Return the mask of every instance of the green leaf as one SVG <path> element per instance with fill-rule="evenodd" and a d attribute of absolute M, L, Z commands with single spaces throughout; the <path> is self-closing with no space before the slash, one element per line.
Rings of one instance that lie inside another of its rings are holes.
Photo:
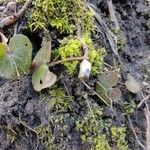
<path fill-rule="evenodd" d="M 99 83 L 97 81 L 96 86 L 96 91 L 99 96 L 99 97 L 103 102 L 109 106 L 111 106 L 112 102 L 111 98 L 107 95 L 107 90 L 104 88 L 106 87 L 104 87 Z"/>
<path fill-rule="evenodd" d="M 46 63 L 50 62 L 51 50 L 51 39 L 46 37 L 43 37 L 43 39 L 42 43 L 41 48 L 36 55 L 34 59 L 32 64 L 34 68 L 36 68 L 42 65 L 42 64 L 46 64 Z"/>
<path fill-rule="evenodd" d="M 17 76 L 25 74 L 29 69 L 31 65 L 32 57 L 32 45 L 28 38 L 25 36 L 21 34 L 17 34 L 19 35 L 14 35 L 10 40 L 9 45 L 6 47 L 4 44 L 0 43 L 0 76 L 4 77 L 5 78 L 13 78 Z"/>
<path fill-rule="evenodd" d="M 32 76 L 32 80 L 33 88 L 37 91 L 41 91 L 43 89 L 51 86 L 56 82 L 57 78 L 57 77 L 54 73 L 50 72 L 47 65 L 44 64 L 42 65 L 36 70 L 35 71 Z"/>

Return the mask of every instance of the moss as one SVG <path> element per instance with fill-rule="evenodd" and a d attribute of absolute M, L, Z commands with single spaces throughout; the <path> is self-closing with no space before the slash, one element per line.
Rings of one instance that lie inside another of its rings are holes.
<path fill-rule="evenodd" d="M 118 37 L 117 42 L 117 47 L 118 49 L 122 49 L 125 45 L 125 40 L 120 37 Z"/>
<path fill-rule="evenodd" d="M 76 57 L 80 57 L 84 55 L 84 52 L 82 42 L 75 37 L 69 36 L 71 37 L 65 38 L 61 41 L 61 42 L 60 48 L 58 50 L 58 54 L 61 58 L 62 60 L 67 58 Z M 90 33 L 85 33 L 82 38 L 83 42 L 88 46 L 89 50 L 89 59 L 92 65 L 92 75 L 95 75 L 99 73 L 102 69 L 103 61 L 103 59 L 105 52 L 104 48 L 99 49 L 95 49 L 95 48 L 91 39 Z M 70 75 L 74 74 L 77 68 L 77 65 L 80 63 L 77 61 L 73 61 L 71 62 L 65 62 L 64 65 L 66 66 L 67 70 Z M 56 56 L 56 53 L 55 54 Z"/>
<path fill-rule="evenodd" d="M 113 142 L 115 142 L 117 147 L 118 147 L 119 150 L 128 150 L 128 146 L 126 140 L 125 141 L 126 135 L 126 128 L 124 127 L 111 127 L 111 133 Z"/>
<path fill-rule="evenodd" d="M 103 60 L 105 53 L 105 49 L 103 48 L 99 48 L 97 50 L 94 46 L 94 44 L 91 38 L 91 34 L 87 32 L 83 35 L 83 40 L 87 45 L 89 49 L 89 59 L 91 63 L 92 67 L 91 73 L 93 74 L 91 75 L 97 75 L 102 69 L 103 64 Z"/>
<path fill-rule="evenodd" d="M 95 107 L 93 110 L 94 117 L 90 112 L 87 112 L 86 116 L 81 120 L 76 122 L 76 127 L 79 132 L 80 130 L 81 136 L 81 138 L 82 142 L 86 142 L 90 144 L 91 146 L 91 150 L 111 150 L 110 146 L 109 145 L 105 135 L 104 135 L 102 131 L 103 127 L 102 114 L 101 110 L 99 108 Z"/>
<path fill-rule="evenodd" d="M 76 57 L 82 56 L 81 55 L 81 48 L 82 46 L 80 41 L 74 37 L 68 37 L 70 38 L 65 38 L 61 41 L 61 45 L 58 51 L 59 54 L 62 60 L 67 58 Z M 77 67 L 78 61 L 73 61 L 71 62 L 65 62 L 64 64 L 66 67 L 69 74 L 73 74 L 75 71 Z"/>
<path fill-rule="evenodd" d="M 124 105 L 124 115 L 131 115 L 135 110 L 137 106 L 134 100 L 130 100 L 130 102 L 125 102 Z"/>
<path fill-rule="evenodd" d="M 42 126 L 39 126 L 35 128 L 36 133 L 37 132 L 39 140 L 43 146 L 44 146 L 46 150 L 57 150 L 57 147 L 54 143 L 54 137 L 50 128 Z"/>
<path fill-rule="evenodd" d="M 55 27 L 61 31 L 62 32 L 74 33 L 72 32 L 75 31 L 75 22 L 78 21 L 82 27 L 83 30 L 92 30 L 93 27 L 92 16 L 91 12 L 88 10 L 86 8 L 85 0 L 72 0 L 68 1 L 64 0 L 35 0 L 33 3 L 34 7 L 32 13 L 30 17 L 29 26 L 32 30 L 40 29 L 44 29 L 50 26 Z"/>
<path fill-rule="evenodd" d="M 82 40 L 86 43 L 89 48 L 90 53 L 89 54 L 89 58 L 92 65 L 92 74 L 95 75 L 99 73 L 102 67 L 104 53 L 104 49 L 95 49 L 94 45 L 91 39 L 91 32 L 92 32 L 94 28 L 93 15 L 90 10 L 86 7 L 86 0 L 72 0 L 68 1 L 64 0 L 35 0 L 33 3 L 34 6 L 29 20 L 29 26 L 31 30 L 47 29 L 50 27 L 54 27 L 54 29 L 56 29 L 61 33 L 66 33 L 62 35 L 67 35 L 67 37 L 63 37 L 63 41 L 62 39 L 60 42 L 59 48 L 53 53 L 56 57 L 56 53 L 57 51 L 57 56 L 60 56 L 60 59 L 64 59 L 74 57 L 80 57 L 84 55 L 83 45 L 81 41 L 76 37 L 76 29 L 77 31 L 76 23 L 78 23 L 81 28 L 81 30 Z M 65 62 L 64 64 L 67 69 L 68 73 L 72 76 L 75 72 L 79 63 L 78 61 L 73 61 L 71 62 Z M 53 59 L 53 54 L 52 57 Z"/>
<path fill-rule="evenodd" d="M 50 111 L 54 110 L 58 112 L 63 111 L 68 111 L 66 110 L 70 109 L 70 102 L 72 101 L 72 97 L 71 96 L 67 96 L 62 88 L 56 87 L 57 86 L 53 87 L 54 88 L 48 90 L 49 95 L 50 93 L 51 99 L 49 101 L 48 106 L 50 110 Z"/>
<path fill-rule="evenodd" d="M 2 133 L 1 129 L 2 130 L 6 133 L 6 138 L 8 142 L 13 143 L 18 137 L 18 133 L 17 133 L 13 130 L 12 126 L 8 125 L 9 126 L 5 125 L 0 125 L 0 133 L 1 131 Z"/>

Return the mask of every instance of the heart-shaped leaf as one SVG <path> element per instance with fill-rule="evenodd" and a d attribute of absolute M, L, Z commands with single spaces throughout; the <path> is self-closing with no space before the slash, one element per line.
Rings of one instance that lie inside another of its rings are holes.
<path fill-rule="evenodd" d="M 45 88 L 52 86 L 56 81 L 57 80 L 57 76 L 53 73 L 49 71 L 48 66 L 45 64 L 41 65 L 37 70 L 36 69 L 32 76 L 32 81 L 33 87 L 36 91 L 40 91 Z"/>
<path fill-rule="evenodd" d="M 43 64 L 47 64 L 45 63 L 50 62 L 51 48 L 51 39 L 47 37 L 43 37 L 43 42 L 42 40 L 41 48 L 38 52 L 33 60 L 32 66 L 34 67 L 32 68 L 36 68 L 42 65 Z"/>
<path fill-rule="evenodd" d="M 17 34 L 19 35 L 14 35 L 10 40 L 9 45 L 7 46 L 2 43 L 0 43 L 0 76 L 4 77 L 5 78 L 13 78 L 17 76 L 25 74 L 29 69 L 31 65 L 32 57 L 32 45 L 28 38 L 25 36 L 21 34 Z"/>
<path fill-rule="evenodd" d="M 131 74 L 127 74 L 127 82 L 126 80 L 125 84 L 127 88 L 127 89 L 133 93 L 138 93 L 140 91 L 140 87 L 136 80 L 135 79 Z"/>

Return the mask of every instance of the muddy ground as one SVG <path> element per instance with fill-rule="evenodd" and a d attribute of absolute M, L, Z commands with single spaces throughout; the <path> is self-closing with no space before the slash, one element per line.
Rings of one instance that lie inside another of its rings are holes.
<path fill-rule="evenodd" d="M 131 129 L 127 115 L 124 115 L 125 102 L 129 103 L 133 100 L 136 105 L 141 101 L 143 92 L 145 98 L 150 92 L 150 32 L 149 28 L 150 16 L 150 8 L 146 0 L 113 0 L 114 5 L 122 36 L 125 42 L 124 46 L 118 51 L 122 61 L 120 82 L 118 85 L 123 93 L 120 101 L 113 105 L 114 110 L 112 110 L 104 104 L 78 80 L 77 75 L 73 77 L 69 77 L 65 71 L 62 71 L 60 80 L 58 81 L 58 85 L 66 91 L 66 93 L 73 97 L 67 109 L 63 110 L 49 109 L 48 104 L 52 98 L 48 91 L 44 90 L 39 93 L 34 91 L 32 87 L 30 74 L 13 81 L 2 79 L 0 79 L 0 150 L 36 150 L 34 149 L 42 150 L 46 149 L 44 142 L 53 139 L 53 145 L 57 145 L 58 148 L 52 148 L 50 149 L 71 150 L 86 150 L 90 149 L 90 144 L 81 142 L 80 132 L 76 130 L 76 121 L 83 119 L 86 114 L 88 107 L 83 96 L 86 92 L 90 93 L 90 104 L 104 110 L 102 110 L 103 114 L 102 118 L 103 122 L 111 119 L 112 125 L 118 126 L 124 126 L 127 128 L 126 139 L 127 140 L 129 149 L 134 150 L 141 150 L 143 149 L 136 140 Z M 146 124 L 144 112 L 144 104 L 138 109 L 134 108 L 134 112 L 130 114 L 130 117 L 139 140 L 146 146 Z M 136 79 L 139 82 L 142 89 L 138 94 L 133 94 L 128 91 L 123 84 L 127 78 L 127 73 L 131 73 Z M 109 16 L 108 7 L 105 0 L 90 0 L 90 3 L 94 4 L 98 9 L 101 12 L 102 18 L 109 27 Z M 49 129 L 52 133 L 51 138 L 44 141 L 39 140 L 35 129 L 40 126 L 43 126 Z M 95 41 L 105 46 L 107 50 L 106 62 L 111 65 L 114 57 L 113 53 L 110 49 L 109 42 L 100 37 Z M 94 90 L 96 77 L 91 77 L 87 84 L 91 86 Z M 59 67 L 54 69 L 55 72 L 60 72 Z M 105 135 L 107 129 L 104 125 L 103 131 Z M 29 37 L 34 44 L 36 39 Z M 113 145 L 109 139 L 111 147 Z M 30 34 L 27 35 L 35 37 Z M 36 38 L 40 41 L 39 37 Z"/>

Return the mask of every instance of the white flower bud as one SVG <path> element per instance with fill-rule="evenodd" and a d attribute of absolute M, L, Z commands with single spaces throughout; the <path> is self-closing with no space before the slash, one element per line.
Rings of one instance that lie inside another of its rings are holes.
<path fill-rule="evenodd" d="M 80 67 L 80 69 L 78 78 L 85 80 L 89 78 L 91 70 L 91 63 L 85 59 L 81 62 Z"/>

